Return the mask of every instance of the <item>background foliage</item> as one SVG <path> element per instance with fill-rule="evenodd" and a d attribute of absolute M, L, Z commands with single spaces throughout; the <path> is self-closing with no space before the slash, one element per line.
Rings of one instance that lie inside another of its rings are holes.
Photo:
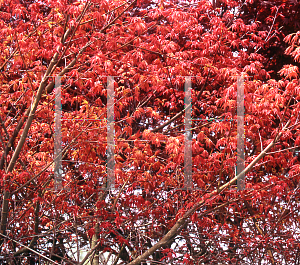
<path fill-rule="evenodd" d="M 299 1 L 222 0 L 218 1 L 110 1 L 96 0 L 79 2 L 63 0 L 59 1 L 10 0 L 0 2 L 0 50 L 1 120 L 0 167 L 2 196 L 1 225 L 1 264 L 82 264 L 89 258 L 91 264 L 263 264 L 299 264 L 299 154 L 300 136 L 299 132 L 300 88 L 298 79 L 300 54 Z M 244 75 L 245 107 L 245 153 L 247 170 L 245 190 L 237 192 L 235 182 L 236 148 L 237 137 L 236 118 L 237 78 Z M 185 76 L 192 76 L 192 117 L 199 119 L 192 124 L 193 174 L 193 190 L 183 190 L 184 126 L 184 88 Z M 62 120 L 64 188 L 60 191 L 54 191 L 53 168 L 55 94 L 53 78 L 58 75 L 62 77 Z M 107 76 L 114 76 L 115 100 L 115 136 L 116 190 L 106 190 L 107 127 Z"/>

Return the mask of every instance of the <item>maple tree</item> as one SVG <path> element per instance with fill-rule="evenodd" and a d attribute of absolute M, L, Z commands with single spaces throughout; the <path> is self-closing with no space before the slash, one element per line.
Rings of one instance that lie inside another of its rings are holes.
<path fill-rule="evenodd" d="M 2 198 L 0 232 L 1 264 L 86 264 L 153 264 L 298 264 L 300 259 L 299 232 L 299 184 L 300 167 L 299 152 L 300 140 L 299 125 L 300 101 L 299 71 L 300 45 L 299 4 L 295 1 L 222 0 L 216 1 L 106 1 L 102 0 L 80 1 L 54 1 L 13 0 L 1 1 L 0 62 L 1 107 L 0 118 L 0 166 Z M 238 76 L 244 76 L 246 186 L 245 190 L 237 191 L 235 171 L 237 142 L 236 113 Z M 193 189 L 184 190 L 184 95 L 185 76 L 190 76 L 192 84 L 192 117 L 196 119 L 192 122 Z M 56 76 L 61 76 L 63 172 L 63 190 L 54 190 L 55 80 Z M 109 76 L 113 76 L 115 99 L 114 113 L 115 123 L 115 190 L 107 190 L 107 84 Z"/>

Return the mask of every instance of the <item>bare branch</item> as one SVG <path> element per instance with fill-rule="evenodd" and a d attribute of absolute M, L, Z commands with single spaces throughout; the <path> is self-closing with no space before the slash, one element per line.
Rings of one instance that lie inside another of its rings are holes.
<path fill-rule="evenodd" d="M 30 251 L 45 259 L 49 261 L 53 264 L 55 264 L 59 265 L 58 263 L 45 256 L 31 248 L 26 246 L 23 244 L 5 235 L 1 233 L 0 234 L 1 236 L 6 238 L 16 243 L 17 244 L 21 245 L 22 247 L 26 248 Z"/>

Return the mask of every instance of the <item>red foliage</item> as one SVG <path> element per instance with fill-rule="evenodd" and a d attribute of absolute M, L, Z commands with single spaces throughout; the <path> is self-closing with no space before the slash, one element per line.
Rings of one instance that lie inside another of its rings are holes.
<path fill-rule="evenodd" d="M 0 185 L 3 191 L 1 218 L 1 263 L 6 264 L 11 259 L 17 264 L 38 264 L 39 260 L 51 259 L 61 264 L 75 264 L 77 260 L 76 250 L 81 247 L 83 256 L 97 244 L 96 254 L 112 253 L 111 260 L 117 258 L 121 264 L 139 264 L 139 258 L 172 264 L 247 264 L 275 263 L 297 264 L 299 260 L 299 190 L 300 162 L 299 155 L 300 135 L 299 131 L 300 95 L 299 77 L 300 45 L 300 5 L 295 1 L 222 0 L 216 1 L 124 1 L 64 1 L 0 0 L 0 103 Z M 237 92 L 237 77 L 243 73 L 245 81 L 245 158 L 247 167 L 257 157 L 261 158 L 246 175 L 246 190 L 237 192 L 236 184 L 230 182 L 235 176 L 237 139 L 236 120 Z M 54 78 L 61 75 L 62 106 L 63 188 L 60 192 L 54 190 L 53 167 L 55 97 Z M 192 88 L 192 117 L 196 119 L 192 124 L 193 189 L 184 191 L 184 85 L 186 76 L 191 76 Z M 115 129 L 115 190 L 106 191 L 107 179 L 107 76 L 114 76 L 115 103 L 114 107 Z M 262 151 L 273 143 L 267 154 Z"/>

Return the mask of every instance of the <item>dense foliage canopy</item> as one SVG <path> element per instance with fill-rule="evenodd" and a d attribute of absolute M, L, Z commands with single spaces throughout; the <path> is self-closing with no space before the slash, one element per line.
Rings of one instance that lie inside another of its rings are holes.
<path fill-rule="evenodd" d="M 300 126 L 300 85 L 298 80 L 300 55 L 300 3 L 292 0 L 212 0 L 186 1 L 96 0 L 76 1 L 70 0 L 0 0 L 0 184 L 3 195 L 1 199 L 0 250 L 0 264 L 83 264 L 88 260 L 94 264 L 300 264 L 299 224 Z M 244 77 L 246 189 L 237 191 L 235 171 L 237 152 L 237 80 L 240 75 Z M 185 129 L 184 88 L 186 76 L 190 76 L 192 84 L 192 118 L 193 189 L 184 189 L 184 157 Z M 63 190 L 54 189 L 55 89 L 55 76 L 61 76 L 63 172 Z M 107 76 L 114 76 L 115 189 L 107 189 Z"/>

